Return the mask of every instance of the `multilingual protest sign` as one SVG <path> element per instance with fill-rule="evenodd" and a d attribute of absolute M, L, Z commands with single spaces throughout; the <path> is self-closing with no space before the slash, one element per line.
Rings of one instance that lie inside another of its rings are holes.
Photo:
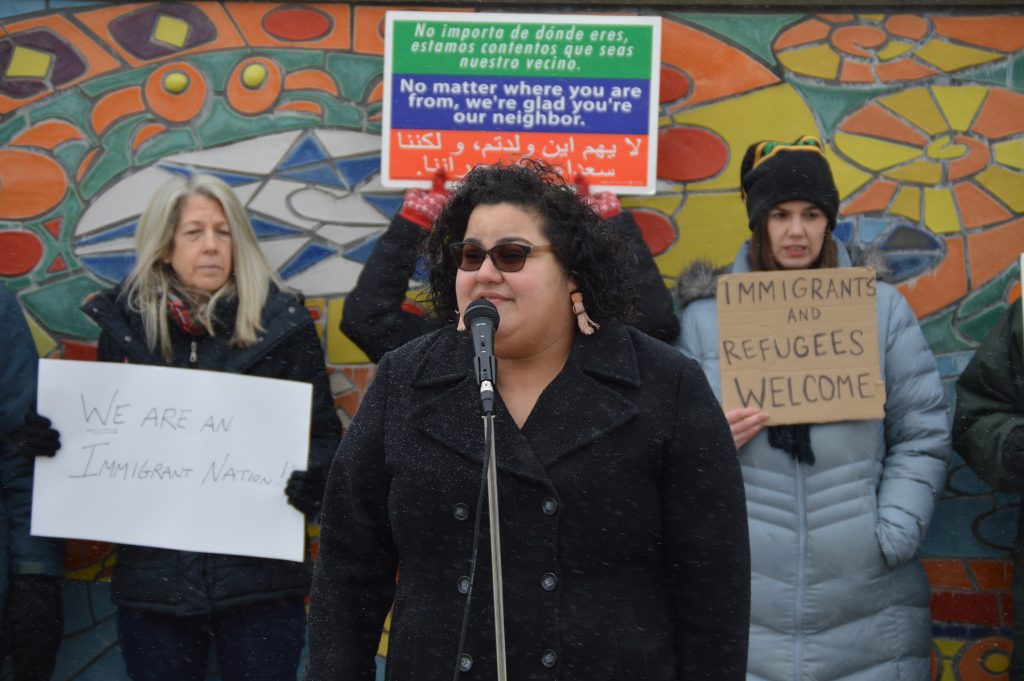
<path fill-rule="evenodd" d="M 305 548 L 305 521 L 303 515 L 287 503 L 284 488 L 291 471 L 307 468 L 312 392 L 311 384 L 217 372 L 137 365 L 61 360 L 40 360 L 38 409 L 50 418 L 61 435 L 61 448 L 53 458 L 36 458 L 30 532 L 35 535 L 95 540 L 163 548 L 302 561 Z"/>
<path fill-rule="evenodd" d="M 723 407 L 726 411 L 743 407 L 756 407 L 770 414 L 769 425 L 875 419 L 884 417 L 885 385 L 880 372 L 876 303 L 876 274 L 870 268 L 830 268 L 726 275 L 719 278 L 717 288 L 719 351 Z"/>
<path fill-rule="evenodd" d="M 389 187 L 426 186 L 437 169 L 444 169 L 450 179 L 456 179 L 475 166 L 530 157 L 549 162 L 570 179 L 584 174 L 593 190 L 647 194 L 655 192 L 660 61 L 660 17 L 650 17 L 389 11 L 386 16 L 382 154 L 382 182 Z"/>

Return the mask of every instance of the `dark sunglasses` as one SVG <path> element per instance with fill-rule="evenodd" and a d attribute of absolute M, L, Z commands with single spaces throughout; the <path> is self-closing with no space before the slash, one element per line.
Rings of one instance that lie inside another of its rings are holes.
<path fill-rule="evenodd" d="M 458 268 L 464 271 L 478 271 L 486 258 L 489 256 L 495 268 L 502 272 L 517 272 L 523 269 L 527 258 L 534 252 L 552 252 L 555 248 L 551 245 L 537 246 L 513 243 L 503 243 L 486 250 L 475 244 L 468 242 L 456 242 L 449 247 Z"/>

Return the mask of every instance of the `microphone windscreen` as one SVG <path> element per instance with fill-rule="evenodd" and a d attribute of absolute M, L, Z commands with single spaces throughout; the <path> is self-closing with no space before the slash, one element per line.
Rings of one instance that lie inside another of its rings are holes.
<path fill-rule="evenodd" d="M 494 329 L 498 328 L 500 317 L 496 307 L 489 300 L 483 299 L 478 299 L 471 303 L 467 308 L 464 317 L 465 325 L 470 326 L 478 319 L 491 319 Z"/>

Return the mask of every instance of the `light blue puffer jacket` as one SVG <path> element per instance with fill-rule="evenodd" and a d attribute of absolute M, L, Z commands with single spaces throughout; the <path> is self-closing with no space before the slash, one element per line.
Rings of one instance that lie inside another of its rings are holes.
<path fill-rule="evenodd" d="M 884 419 L 811 425 L 811 444 L 817 461 L 812 465 L 798 464 L 788 453 L 771 447 L 765 430 L 739 450 L 746 490 L 752 561 L 752 594 L 748 681 L 924 681 L 928 678 L 931 643 L 928 582 L 916 555 L 933 513 L 936 498 L 944 483 L 951 454 L 947 410 L 935 361 L 908 303 L 895 288 L 879 281 L 877 289 L 878 332 L 881 368 L 887 395 Z M 678 348 L 700 362 L 716 394 L 721 398 L 716 303 L 707 297 L 684 308 Z M 734 261 L 733 272 L 749 272 L 745 244 Z M 840 266 L 850 266 L 849 256 L 839 244 Z"/>

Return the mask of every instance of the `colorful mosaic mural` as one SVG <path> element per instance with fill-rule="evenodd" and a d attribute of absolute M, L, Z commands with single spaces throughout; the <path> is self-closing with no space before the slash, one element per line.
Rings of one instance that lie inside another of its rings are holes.
<path fill-rule="evenodd" d="M 121 279 L 133 263 L 132 238 L 139 213 L 154 188 L 171 176 L 207 171 L 227 180 L 248 207 L 265 254 L 287 283 L 303 291 L 322 331 L 337 407 L 345 419 L 353 413 L 372 373 L 368 359 L 337 329 L 344 299 L 402 195 L 379 184 L 384 8 L 337 3 L 96 3 L 31 0 L 0 4 L 0 280 L 18 294 L 42 357 L 93 358 L 98 329 L 77 310 L 86 295 Z M 667 283 L 698 256 L 724 265 L 748 233 L 737 177 L 743 151 L 752 141 L 813 133 L 825 140 L 843 199 L 837 236 L 852 248 L 879 253 L 920 318 L 952 398 L 952 384 L 995 319 L 1020 293 L 1017 259 L 1024 243 L 1024 11 L 982 15 L 965 12 L 897 14 L 664 13 L 658 190 L 654 196 L 623 198 L 638 220 Z M 933 587 L 934 681 L 1005 680 L 1010 636 L 1009 562 L 1004 558 L 1020 501 L 994 493 L 958 460 L 926 543 L 927 565 Z M 116 642 L 107 582 L 114 557 L 108 545 L 74 542 L 68 548 L 66 602 L 68 625 L 55 679 L 125 679 Z"/>

